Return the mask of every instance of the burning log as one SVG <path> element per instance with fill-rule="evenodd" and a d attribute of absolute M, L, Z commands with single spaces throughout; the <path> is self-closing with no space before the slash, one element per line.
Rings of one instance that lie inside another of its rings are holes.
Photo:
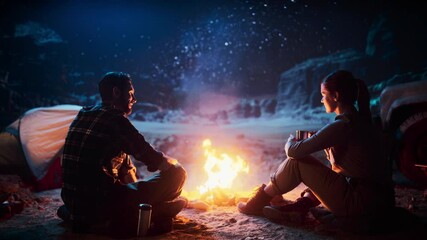
<path fill-rule="evenodd" d="M 209 210 L 212 207 L 209 204 L 202 200 L 191 200 L 193 201 L 189 201 L 186 207 L 187 208 L 191 209 L 195 209 L 205 211 Z"/>

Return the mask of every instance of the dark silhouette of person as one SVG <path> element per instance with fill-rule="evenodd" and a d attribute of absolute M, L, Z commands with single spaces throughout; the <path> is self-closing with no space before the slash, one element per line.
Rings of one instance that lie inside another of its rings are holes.
<path fill-rule="evenodd" d="M 65 204 L 58 209 L 58 216 L 67 221 L 71 222 L 73 231 L 78 232 L 101 232 L 118 236 L 135 236 L 137 229 L 138 205 L 142 203 L 152 204 L 152 227 L 153 233 L 160 233 L 172 230 L 172 218 L 182 210 L 188 202 L 185 198 L 179 197 L 186 177 L 186 171 L 176 160 L 154 149 L 144 138 L 127 118 L 131 112 L 136 100 L 131 78 L 128 74 L 119 72 L 108 72 L 99 83 L 99 90 L 103 104 L 94 106 L 82 108 L 71 125 L 65 141 L 62 163 L 63 177 L 63 184 L 61 196 Z M 160 171 L 148 179 L 137 181 L 136 170 L 131 160 L 130 155 L 147 166 L 148 172 Z"/>

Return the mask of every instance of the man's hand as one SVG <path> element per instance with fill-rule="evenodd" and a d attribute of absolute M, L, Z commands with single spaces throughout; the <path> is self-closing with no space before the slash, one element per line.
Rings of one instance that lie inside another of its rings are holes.
<path fill-rule="evenodd" d="M 138 180 L 136 172 L 137 172 L 137 170 L 130 158 L 129 155 L 126 155 L 126 159 L 123 162 L 118 171 L 118 178 L 121 184 L 126 184 L 134 182 L 135 182 Z"/>

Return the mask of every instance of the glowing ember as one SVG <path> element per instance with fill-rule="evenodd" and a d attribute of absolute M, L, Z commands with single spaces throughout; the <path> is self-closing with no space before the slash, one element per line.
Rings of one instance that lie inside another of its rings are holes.
<path fill-rule="evenodd" d="M 206 139 L 203 141 L 204 155 L 206 158 L 206 162 L 204 168 L 208 176 L 207 181 L 202 185 L 198 187 L 199 193 L 203 195 L 204 194 L 215 189 L 230 190 L 235 179 L 240 172 L 244 172 L 248 173 L 249 168 L 245 161 L 239 156 L 232 157 L 225 153 L 217 153 L 209 139 Z"/>

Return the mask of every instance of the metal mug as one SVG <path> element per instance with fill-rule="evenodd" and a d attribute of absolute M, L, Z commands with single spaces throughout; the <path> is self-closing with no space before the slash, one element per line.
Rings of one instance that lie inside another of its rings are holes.
<path fill-rule="evenodd" d="M 298 140 L 298 141 L 306 139 L 310 137 L 315 134 L 315 131 L 300 130 L 296 130 L 296 140 Z"/>

